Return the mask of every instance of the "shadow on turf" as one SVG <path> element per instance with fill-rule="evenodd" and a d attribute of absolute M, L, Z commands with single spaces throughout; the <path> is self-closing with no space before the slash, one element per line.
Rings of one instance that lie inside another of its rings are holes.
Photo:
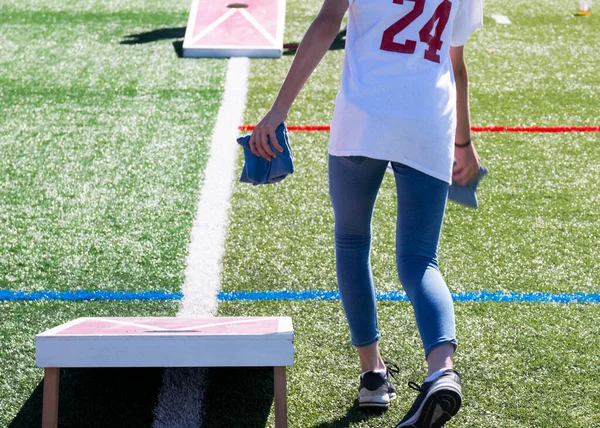
<path fill-rule="evenodd" d="M 85 428 L 89 427 L 110 428 L 118 427 L 145 428 L 151 426 L 153 419 L 152 412 L 162 379 L 162 368 L 142 368 L 130 369 L 112 368 L 108 369 L 94 368 L 92 369 L 62 369 L 60 379 L 59 404 L 59 427 Z M 8 428 L 41 427 L 41 418 L 43 387 L 43 382 L 40 382 Z"/>
<path fill-rule="evenodd" d="M 90 427 L 107 428 L 121 427 L 136 428 L 146 428 L 152 426 L 154 408 L 162 380 L 162 368 L 92 368 L 88 369 L 61 369 L 59 399 L 59 427 L 86 428 Z M 271 367 L 250 368 L 246 367 L 232 368 L 209 368 L 205 394 L 203 428 L 239 428 L 241 420 L 245 428 L 265 428 L 268 424 L 268 418 L 274 401 L 273 371 Z M 7 428 L 28 428 L 41 426 L 43 382 L 40 382 Z M 325 428 L 344 427 L 379 416 L 383 412 L 359 410 L 357 399 L 354 404 L 342 418 L 314 426 L 313 428 Z"/>
<path fill-rule="evenodd" d="M 246 428 L 265 428 L 268 424 L 268 418 L 274 402 L 273 371 L 272 367 L 261 367 L 255 368 L 242 367 L 238 368 L 210 368 L 207 381 L 207 389 L 205 395 L 205 411 L 203 428 L 238 428 L 242 426 Z M 347 427 L 354 423 L 363 422 L 382 415 L 386 410 L 377 411 L 361 410 L 358 405 L 358 398 L 343 417 L 316 425 L 311 428 L 338 428 Z M 240 426 L 240 421 L 244 422 Z"/>
<path fill-rule="evenodd" d="M 142 44 L 154 42 L 167 39 L 179 39 L 184 37 L 185 33 L 186 27 L 171 27 L 169 28 L 162 28 L 140 33 L 127 35 L 124 40 L 121 41 L 120 44 L 127 45 Z"/>
<path fill-rule="evenodd" d="M 162 28 L 145 32 L 127 35 L 119 44 L 124 45 L 133 45 L 150 43 L 162 40 L 173 39 L 182 39 L 185 35 L 186 27 L 172 27 L 170 28 Z M 179 58 L 183 58 L 183 42 L 180 40 L 175 40 L 173 45 L 175 52 Z"/>
<path fill-rule="evenodd" d="M 226 368 L 209 368 L 207 382 L 207 389 L 204 395 L 205 410 L 203 428 L 225 428 L 232 427 L 257 428 L 266 428 L 268 421 L 268 417 L 274 400 L 273 367 L 228 367 Z"/>
<path fill-rule="evenodd" d="M 370 410 L 360 409 L 359 406 L 358 399 L 355 399 L 352 407 L 348 408 L 346 414 L 342 417 L 336 420 L 320 423 L 322 424 L 315 425 L 311 428 L 341 428 L 350 426 L 350 424 L 363 422 L 373 418 L 378 417 L 385 413 L 387 409 L 375 410 Z"/>

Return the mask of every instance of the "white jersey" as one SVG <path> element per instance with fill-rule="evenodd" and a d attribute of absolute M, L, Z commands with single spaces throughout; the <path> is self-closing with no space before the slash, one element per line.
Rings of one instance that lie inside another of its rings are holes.
<path fill-rule="evenodd" d="M 463 46 L 472 31 L 482 25 L 482 0 L 349 0 L 350 2 L 341 88 L 337 96 L 331 127 L 329 153 L 336 156 L 360 155 L 372 158 L 400 162 L 450 184 L 456 124 L 456 93 L 449 51 L 450 46 Z"/>

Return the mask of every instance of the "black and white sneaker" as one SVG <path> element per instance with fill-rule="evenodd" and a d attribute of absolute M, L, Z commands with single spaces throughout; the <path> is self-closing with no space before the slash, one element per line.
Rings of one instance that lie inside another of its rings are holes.
<path fill-rule="evenodd" d="M 454 416 L 460 408 L 462 403 L 461 383 L 459 373 L 453 370 L 449 369 L 436 379 L 430 382 L 426 382 L 420 387 L 416 384 L 412 382 L 408 383 L 410 387 L 420 392 L 412 407 L 396 428 L 440 428 Z"/>
<path fill-rule="evenodd" d="M 359 407 L 364 408 L 388 408 L 392 400 L 396 399 L 396 394 L 395 389 L 391 382 L 391 377 L 393 377 L 399 372 L 399 368 L 393 363 L 385 361 L 387 369 L 385 375 L 377 372 L 369 371 L 364 373 L 360 376 L 359 395 Z"/>

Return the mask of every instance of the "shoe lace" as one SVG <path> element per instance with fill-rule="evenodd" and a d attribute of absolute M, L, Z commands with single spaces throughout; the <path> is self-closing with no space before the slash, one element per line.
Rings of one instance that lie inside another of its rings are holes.
<path fill-rule="evenodd" d="M 422 385 L 418 385 L 417 383 L 410 381 L 409 380 L 408 385 L 409 387 L 417 391 L 421 394 L 425 392 L 426 391 L 423 391 Z M 440 402 L 438 398 L 434 393 L 431 397 L 434 401 L 435 403 L 439 404 Z"/>
<path fill-rule="evenodd" d="M 419 393 L 423 392 L 422 390 L 422 386 L 417 384 L 417 383 L 410 381 L 409 383 L 408 381 L 408 386 L 412 389 L 413 389 L 419 392 Z"/>
<path fill-rule="evenodd" d="M 396 376 L 400 371 L 399 367 L 393 362 L 388 361 L 384 360 L 384 364 L 386 365 L 387 371 L 395 380 Z"/>

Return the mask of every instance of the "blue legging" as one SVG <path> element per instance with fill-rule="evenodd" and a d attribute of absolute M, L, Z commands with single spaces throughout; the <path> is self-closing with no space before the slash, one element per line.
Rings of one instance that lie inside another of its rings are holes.
<path fill-rule="evenodd" d="M 437 250 L 447 198 L 448 184 L 405 165 L 393 162 L 392 166 L 394 171 L 397 194 L 396 261 L 400 281 L 412 304 L 426 356 L 436 347 L 448 343 L 456 345 L 454 311 L 451 295 L 439 271 L 437 260 Z M 360 156 L 340 157 L 329 155 L 329 189 L 335 217 L 335 248 L 338 285 L 350 331 L 352 344 L 357 347 L 367 346 L 379 341 L 375 291 L 370 263 L 371 233 L 371 221 L 376 198 L 389 162 Z"/>

